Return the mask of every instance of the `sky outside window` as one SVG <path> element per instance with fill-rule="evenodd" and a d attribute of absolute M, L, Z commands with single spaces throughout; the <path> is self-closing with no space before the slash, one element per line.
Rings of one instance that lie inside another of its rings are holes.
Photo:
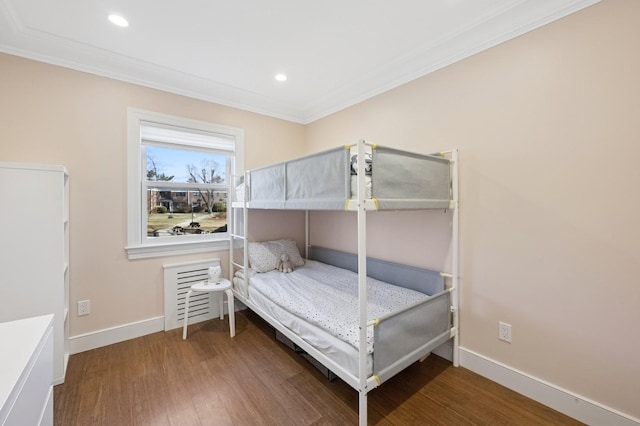
<path fill-rule="evenodd" d="M 225 155 L 198 151 L 177 149 L 153 146 L 146 146 L 146 170 L 152 169 L 154 164 L 158 175 L 173 176 L 172 182 L 187 183 L 190 177 L 188 166 L 193 165 L 198 172 L 203 168 L 207 170 L 214 169 L 216 175 L 222 178 L 221 183 L 225 183 L 226 169 L 226 159 Z"/>

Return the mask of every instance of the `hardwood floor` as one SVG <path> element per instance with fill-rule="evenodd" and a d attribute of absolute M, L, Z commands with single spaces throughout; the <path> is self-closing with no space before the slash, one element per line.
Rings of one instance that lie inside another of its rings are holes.
<path fill-rule="evenodd" d="M 54 409 L 55 425 L 317 425 L 357 425 L 358 393 L 338 379 L 330 383 L 317 369 L 274 338 L 273 330 L 252 312 L 244 311 L 236 313 L 237 337 L 229 338 L 227 321 L 213 320 L 190 326 L 188 339 L 183 342 L 180 329 L 158 333 L 70 356 L 65 383 L 54 388 Z M 462 368 L 455 368 L 447 361 L 434 355 L 413 365 L 369 394 L 369 424 L 382 425 L 576 425 L 580 423 Z"/>

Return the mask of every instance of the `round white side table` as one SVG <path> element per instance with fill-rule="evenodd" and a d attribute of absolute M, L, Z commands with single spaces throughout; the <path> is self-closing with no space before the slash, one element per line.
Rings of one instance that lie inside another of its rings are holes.
<path fill-rule="evenodd" d="M 191 296 L 193 292 L 218 292 L 219 305 L 220 319 L 224 319 L 224 312 L 223 295 L 226 294 L 228 301 L 228 311 L 230 331 L 230 336 L 235 337 L 234 297 L 231 288 L 231 282 L 226 279 L 222 279 L 217 283 L 211 283 L 206 281 L 195 284 L 192 285 L 185 298 L 185 309 L 183 331 L 183 340 L 185 340 L 187 336 L 188 317 L 190 296 Z"/>

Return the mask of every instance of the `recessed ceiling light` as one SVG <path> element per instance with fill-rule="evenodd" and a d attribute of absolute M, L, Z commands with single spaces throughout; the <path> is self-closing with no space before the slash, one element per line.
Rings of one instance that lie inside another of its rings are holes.
<path fill-rule="evenodd" d="M 112 14 L 108 16 L 108 19 L 115 25 L 122 27 L 128 27 L 129 24 L 127 20 L 123 17 L 119 15 L 113 14 Z"/>
<path fill-rule="evenodd" d="M 280 74 L 276 74 L 275 79 L 278 81 L 283 82 L 287 80 L 287 76 L 285 74 L 279 73 Z"/>

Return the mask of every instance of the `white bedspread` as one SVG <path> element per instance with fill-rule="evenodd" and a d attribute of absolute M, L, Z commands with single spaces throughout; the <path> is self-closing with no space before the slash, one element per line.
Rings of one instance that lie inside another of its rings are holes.
<path fill-rule="evenodd" d="M 356 273 L 313 261 L 306 261 L 306 265 L 287 275 L 277 271 L 253 275 L 250 279 L 249 292 L 258 292 L 286 310 L 325 330 L 329 333 L 357 348 L 359 347 L 359 322 L 358 277 Z M 368 278 L 367 280 L 368 300 L 367 315 L 370 320 L 414 304 L 429 297 L 427 295 Z M 369 354 L 373 351 L 373 332 L 370 326 L 367 331 L 367 348 Z"/>

